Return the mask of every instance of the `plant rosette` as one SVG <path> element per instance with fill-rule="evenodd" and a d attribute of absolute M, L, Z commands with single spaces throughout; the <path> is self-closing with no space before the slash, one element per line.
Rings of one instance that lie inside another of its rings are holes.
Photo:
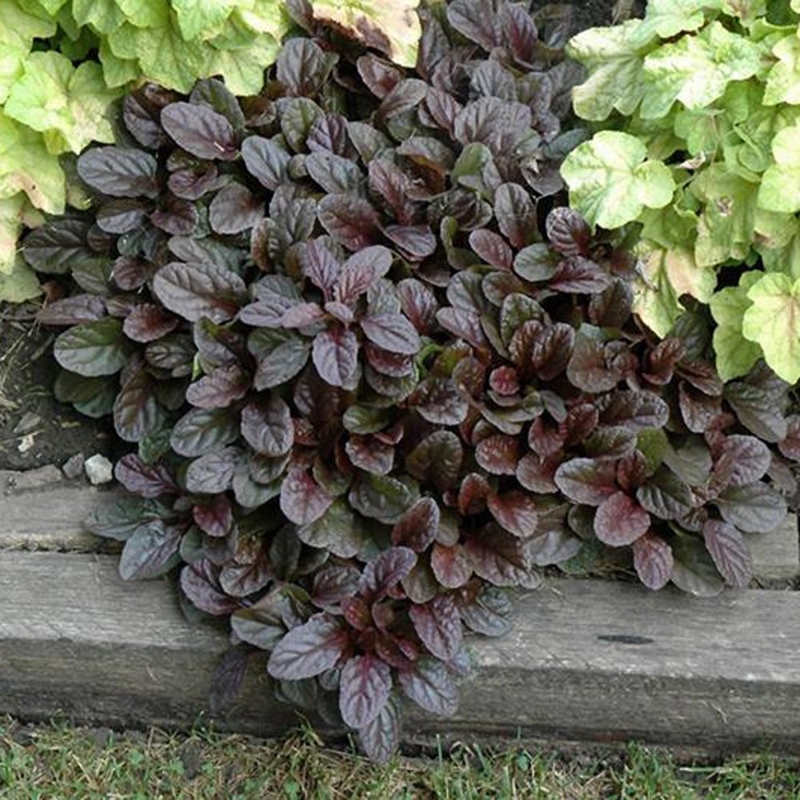
<path fill-rule="evenodd" d="M 132 495 L 93 516 L 91 530 L 124 542 L 119 569 L 125 579 L 154 577 L 177 569 L 187 611 L 230 619 L 233 645 L 214 678 L 214 707 L 231 700 L 252 657 L 268 650 L 267 670 L 280 697 L 354 729 L 371 757 L 386 760 L 399 742 L 403 698 L 437 715 L 456 713 L 457 679 L 469 669 L 464 630 L 496 637 L 510 630 L 508 589 L 536 587 L 549 564 L 574 573 L 621 564 L 654 590 L 670 582 L 699 595 L 748 584 L 751 568 L 746 536 L 779 525 L 787 508 L 775 485 L 791 489 L 798 425 L 784 416 L 788 387 L 762 366 L 724 387 L 708 360 L 711 331 L 702 313 L 686 314 L 662 343 L 636 323 L 629 285 L 636 259 L 605 236 L 594 236 L 580 215 L 556 205 L 561 158 L 581 137 L 565 129 L 575 68 L 557 58 L 564 38 L 563 18 L 553 6 L 532 17 L 515 4 L 499 2 L 491 19 L 479 0 L 459 0 L 424 12 L 420 57 L 414 72 L 339 40 L 295 38 L 284 44 L 262 95 L 238 100 L 219 80 L 201 80 L 187 97 L 148 84 L 123 100 L 124 134 L 115 146 L 88 149 L 76 167 L 94 201 L 90 210 L 50 220 L 22 241 L 26 262 L 75 290 L 41 311 L 42 322 L 69 326 L 55 341 L 58 397 L 90 415 L 112 414 L 117 435 L 132 448 L 115 466 L 116 478 Z"/>
<path fill-rule="evenodd" d="M 746 375 L 761 358 L 789 384 L 800 380 L 800 332 L 796 324 L 800 273 L 798 228 L 800 160 L 800 95 L 797 91 L 799 8 L 795 2 L 733 4 L 719 0 L 650 1 L 644 17 L 615 26 L 584 31 L 570 41 L 566 52 L 587 69 L 587 80 L 573 91 L 575 113 L 602 129 L 568 156 L 561 172 L 570 189 L 570 202 L 591 224 L 613 229 L 635 223 L 644 257 L 635 311 L 656 334 L 665 336 L 685 307 L 687 296 L 709 305 L 715 321 L 714 346 L 717 368 L 724 381 Z"/>

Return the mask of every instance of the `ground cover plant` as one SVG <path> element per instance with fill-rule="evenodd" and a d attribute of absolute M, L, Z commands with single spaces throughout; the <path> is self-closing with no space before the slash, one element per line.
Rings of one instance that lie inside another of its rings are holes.
<path fill-rule="evenodd" d="M 42 310 L 43 323 L 70 326 L 56 339 L 57 395 L 90 416 L 112 415 L 116 433 L 132 449 L 115 465 L 116 478 L 133 496 L 94 516 L 92 530 L 124 542 L 119 572 L 132 580 L 179 570 L 182 596 L 197 612 L 230 619 L 234 646 L 215 676 L 215 702 L 228 700 L 252 657 L 265 649 L 279 696 L 353 728 L 370 756 L 386 760 L 398 742 L 402 697 L 443 716 L 457 710 L 456 678 L 469 668 L 463 630 L 500 636 L 510 625 L 506 588 L 535 587 L 548 564 L 573 566 L 609 550 L 653 590 L 669 582 L 700 595 L 749 582 L 751 566 L 745 535 L 772 530 L 782 522 L 787 505 L 773 484 L 789 487 L 798 427 L 788 411 L 788 386 L 761 364 L 724 386 L 710 361 L 711 324 L 702 309 L 683 315 L 665 339 L 656 339 L 632 313 L 635 260 L 621 241 L 593 233 L 579 214 L 562 207 L 561 160 L 585 135 L 571 126 L 569 93 L 580 74 L 563 56 L 569 10 L 550 6 L 536 13 L 500 0 L 488 18 L 483 0 L 458 0 L 422 10 L 423 31 L 416 68 L 404 68 L 321 27 L 302 4 L 290 4 L 296 20 L 311 36 L 287 39 L 260 95 L 238 98 L 218 79 L 200 80 L 187 95 L 148 83 L 124 98 L 117 144 L 87 149 L 77 161 L 77 173 L 94 201 L 90 208 L 50 220 L 23 239 L 23 258 L 67 293 Z"/>
<path fill-rule="evenodd" d="M 644 18 L 582 32 L 569 44 L 568 53 L 588 68 L 588 78 L 575 92 L 575 111 L 602 130 L 573 152 L 563 167 L 572 203 L 591 223 L 614 229 L 634 221 L 638 230 L 643 281 L 636 308 L 642 318 L 658 335 L 665 335 L 684 308 L 681 296 L 690 296 L 709 304 L 715 321 L 714 346 L 717 369 L 724 380 L 744 376 L 761 357 L 781 377 L 792 384 L 800 378 L 800 331 L 797 326 L 800 251 L 798 247 L 800 95 L 798 91 L 798 29 L 800 7 L 795 1 L 730 3 L 723 0 L 695 0 L 679 3 L 649 2 Z"/>

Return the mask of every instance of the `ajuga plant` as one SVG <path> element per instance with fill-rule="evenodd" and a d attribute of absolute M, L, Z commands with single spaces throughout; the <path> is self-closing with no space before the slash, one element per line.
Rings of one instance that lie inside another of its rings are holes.
<path fill-rule="evenodd" d="M 787 387 L 763 367 L 724 388 L 708 360 L 709 332 L 701 314 L 687 316 L 669 338 L 657 343 L 631 316 L 633 259 L 612 241 L 594 237 L 578 214 L 560 207 L 559 159 L 581 136 L 564 129 L 575 69 L 561 59 L 566 16 L 553 6 L 533 16 L 519 3 L 458 0 L 426 12 L 417 69 L 410 71 L 321 35 L 287 41 L 262 95 L 238 100 L 216 79 L 200 81 L 188 97 L 147 85 L 126 98 L 122 116 L 128 139 L 83 153 L 77 170 L 96 200 L 90 212 L 51 220 L 24 240 L 24 258 L 41 273 L 71 275 L 76 291 L 44 309 L 42 322 L 71 326 L 56 339 L 57 395 L 90 415 L 112 414 L 117 435 L 132 448 L 116 465 L 116 476 L 132 496 L 93 516 L 92 530 L 124 542 L 119 569 L 126 579 L 179 571 L 181 595 L 204 614 L 229 618 L 234 646 L 214 677 L 217 700 L 232 695 L 252 654 L 269 651 L 267 668 L 280 696 L 354 729 L 371 757 L 387 758 L 397 745 L 402 697 L 442 716 L 457 711 L 456 679 L 468 670 L 463 629 L 498 636 L 510 628 L 507 588 L 537 586 L 541 568 L 573 559 L 586 548 L 613 550 L 653 589 L 671 582 L 699 594 L 746 584 L 751 573 L 745 534 L 776 527 L 786 506 L 767 476 L 788 481 L 789 469 L 767 441 L 793 456 L 797 425 L 783 416 Z"/>
<path fill-rule="evenodd" d="M 650 1 L 643 19 L 633 19 L 617 26 L 586 30 L 569 42 L 568 53 L 588 68 L 587 80 L 574 91 L 575 111 L 602 130 L 572 153 L 564 167 L 573 206 L 584 213 L 589 221 L 612 229 L 634 221 L 639 232 L 643 276 L 636 309 L 653 330 L 664 336 L 682 310 L 681 295 L 688 295 L 709 304 L 716 323 L 714 346 L 719 373 L 726 380 L 746 375 L 761 357 L 784 379 L 794 384 L 800 377 L 800 330 L 798 326 L 800 263 L 798 228 L 800 160 L 800 63 L 798 53 L 800 6 L 796 0 L 730 2 L 726 0 Z"/>

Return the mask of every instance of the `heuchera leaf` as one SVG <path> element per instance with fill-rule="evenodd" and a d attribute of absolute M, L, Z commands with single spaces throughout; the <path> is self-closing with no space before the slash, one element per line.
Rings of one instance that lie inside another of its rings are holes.
<path fill-rule="evenodd" d="M 382 711 L 389 699 L 392 685 L 390 667 L 371 653 L 351 658 L 343 666 L 339 681 L 339 706 L 343 721 L 352 728 L 360 729 L 370 724 Z"/>
<path fill-rule="evenodd" d="M 717 520 L 708 520 L 703 527 L 703 536 L 706 547 L 720 573 L 728 585 L 738 588 L 746 588 L 752 576 L 752 558 L 748 547 L 742 535 L 733 525 Z"/>
<path fill-rule="evenodd" d="M 344 653 L 347 643 L 347 637 L 337 620 L 324 613 L 313 616 L 305 623 L 288 631 L 272 652 L 267 665 L 268 673 L 276 679 L 297 680 L 314 677 L 335 666 Z"/>

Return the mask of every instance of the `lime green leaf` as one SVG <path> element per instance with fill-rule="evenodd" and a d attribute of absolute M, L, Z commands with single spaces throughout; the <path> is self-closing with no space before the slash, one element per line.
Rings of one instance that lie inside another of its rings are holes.
<path fill-rule="evenodd" d="M 774 105 L 780 103 L 800 104 L 800 39 L 796 34 L 782 39 L 772 48 L 772 53 L 778 60 L 768 74 L 763 102 L 767 105 Z"/>
<path fill-rule="evenodd" d="M 14 0 L 5 0 L 2 5 L 2 13 L 0 13 L 0 50 L 9 47 L 30 53 L 32 43 L 35 38 L 47 38 L 53 36 L 56 32 L 56 23 L 51 19 L 47 19 L 23 8 Z"/>
<path fill-rule="evenodd" d="M 177 16 L 178 26 L 185 40 L 199 38 L 206 39 L 222 25 L 228 17 L 236 4 L 236 0 L 172 0 L 172 6 Z"/>
<path fill-rule="evenodd" d="M 28 55 L 27 49 L 17 48 L 10 45 L 0 48 L 0 104 L 5 102 L 11 89 L 23 73 L 24 69 L 24 62 Z"/>
<path fill-rule="evenodd" d="M 724 382 L 747 374 L 761 356 L 761 346 L 744 338 L 742 331 L 743 316 L 752 303 L 747 294 L 749 290 L 761 277 L 760 273 L 754 271 L 743 274 L 739 286 L 725 288 L 714 294 L 709 303 L 710 309 L 716 324 L 713 336 L 713 342 L 718 373 Z"/>
<path fill-rule="evenodd" d="M 11 303 L 21 303 L 39 296 L 42 292 L 36 273 L 18 257 L 9 275 L 0 273 L 0 301 L 5 301 Z"/>
<path fill-rule="evenodd" d="M 578 34 L 568 42 L 566 51 L 569 56 L 584 65 L 589 73 L 588 80 L 573 89 L 573 107 L 577 115 L 585 119 L 598 121 L 606 119 L 612 111 L 616 110 L 625 115 L 632 115 L 643 96 L 642 68 L 645 55 L 655 47 L 655 35 L 639 37 L 644 23 L 640 20 L 631 20 L 617 26 L 590 29 Z"/>
<path fill-rule="evenodd" d="M 617 228 L 637 218 L 644 208 L 662 208 L 672 200 L 675 185 L 669 168 L 661 162 L 646 160 L 646 146 L 636 137 L 621 132 L 601 131 L 589 141 L 581 144 L 570 153 L 562 165 L 561 173 L 570 190 L 570 202 L 592 226 L 599 225 L 605 228 Z"/>
<path fill-rule="evenodd" d="M 418 47 L 421 36 L 421 24 L 416 10 L 420 0 L 394 0 L 390 3 L 383 0 L 315 0 L 311 5 L 314 18 L 319 21 L 334 23 L 337 29 L 361 41 L 366 41 L 374 47 L 376 40 L 386 38 L 388 45 L 385 49 L 386 54 L 395 62 L 403 66 L 412 67 L 416 64 Z"/>
<path fill-rule="evenodd" d="M 744 313 L 742 331 L 744 338 L 761 345 L 767 363 L 781 379 L 793 384 L 800 380 L 800 280 L 793 281 L 787 274 L 764 274 L 748 291 L 748 297 L 753 303 Z"/>
<path fill-rule="evenodd" d="M 224 76 L 228 88 L 237 95 L 256 95 L 262 90 L 264 83 L 264 67 L 274 62 L 280 50 L 280 42 L 268 34 L 264 34 L 257 37 L 246 47 L 234 49 L 222 49 L 210 48 L 207 66 L 207 75 L 220 74 Z"/>
<path fill-rule="evenodd" d="M 665 337 L 685 308 L 680 301 L 682 295 L 689 295 L 707 303 L 712 296 L 716 285 L 716 275 L 712 269 L 698 266 L 690 249 L 683 247 L 662 248 L 643 240 L 636 249 L 638 268 L 641 278 L 635 290 L 634 310 L 651 330 L 660 336 Z"/>
<path fill-rule="evenodd" d="M 695 31 L 702 27 L 706 20 L 705 12 L 718 9 L 722 6 L 720 0 L 650 0 L 647 6 L 644 22 L 642 30 L 649 34 L 655 34 L 664 39 L 669 39 L 684 31 Z"/>
<path fill-rule="evenodd" d="M 772 153 L 776 163 L 768 167 L 763 175 L 758 195 L 758 205 L 762 208 L 769 210 L 790 213 L 800 212 L 800 124 L 779 130 L 772 142 Z"/>
<path fill-rule="evenodd" d="M 667 115 L 676 99 L 689 109 L 704 108 L 723 95 L 729 82 L 749 78 L 758 73 L 764 48 L 742 36 L 729 32 L 718 22 L 713 22 L 695 36 L 686 36 L 673 43 L 667 44 L 647 56 L 644 60 L 643 94 L 640 113 L 647 118 L 657 118 Z"/>
<path fill-rule="evenodd" d="M 5 106 L 6 115 L 34 129 L 45 133 L 45 140 L 51 153 L 70 151 L 79 152 L 92 141 L 113 142 L 113 131 L 108 116 L 109 104 L 119 96 L 119 92 L 107 88 L 103 80 L 101 67 L 93 62 L 85 62 L 76 69 L 66 57 L 54 51 L 33 52 L 26 61 L 24 74 L 12 88 Z"/>
<path fill-rule="evenodd" d="M 72 0 L 72 13 L 77 24 L 81 26 L 90 25 L 98 34 L 107 35 L 119 28 L 127 19 L 115 0 Z"/>
<path fill-rule="evenodd" d="M 198 77 L 206 77 L 206 65 L 209 48 L 198 42 L 186 42 L 177 28 L 170 24 L 160 27 L 144 29 L 125 23 L 108 37 L 109 46 L 114 55 L 122 59 L 138 59 L 141 67 L 141 71 L 144 78 L 178 90 L 188 94 Z"/>
<path fill-rule="evenodd" d="M 287 12 L 285 3 L 265 3 L 260 0 L 250 0 L 250 3 L 244 2 L 235 3 L 236 7 L 231 17 L 236 23 L 244 26 L 253 32 L 270 35 L 277 39 L 281 39 L 292 24 Z"/>
<path fill-rule="evenodd" d="M 111 88 L 122 87 L 137 79 L 141 72 L 138 62 L 134 59 L 125 59 L 117 57 L 112 51 L 107 40 L 103 39 L 100 43 L 98 53 L 99 59 L 103 67 L 103 75 L 106 85 Z"/>
<path fill-rule="evenodd" d="M 162 27 L 168 25 L 170 12 L 168 0 L 116 0 L 117 4 L 127 20 L 136 27 L 147 28 Z"/>
<path fill-rule="evenodd" d="M 33 205 L 49 213 L 63 213 L 65 205 L 65 179 L 57 158 L 48 152 L 40 134 L 18 125 L 0 112 L 0 199 L 9 198 L 23 191 Z"/>

